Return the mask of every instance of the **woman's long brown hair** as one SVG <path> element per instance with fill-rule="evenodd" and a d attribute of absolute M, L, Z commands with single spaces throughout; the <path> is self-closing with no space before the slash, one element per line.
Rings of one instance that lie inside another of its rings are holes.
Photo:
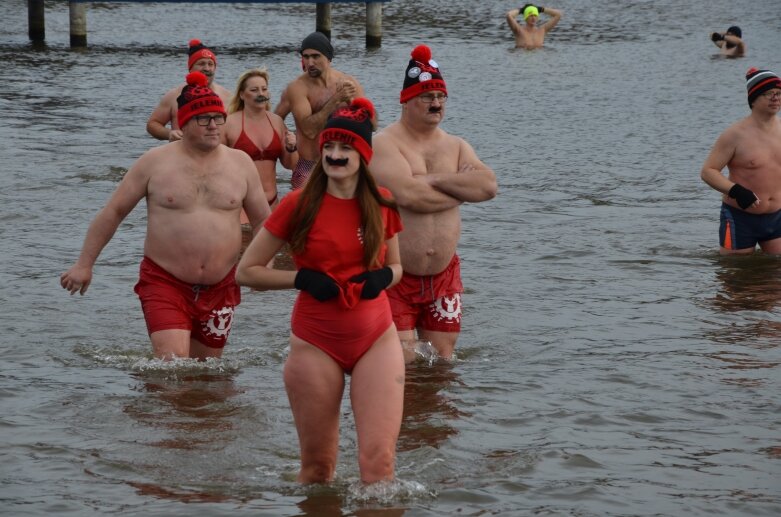
<path fill-rule="evenodd" d="M 356 193 L 361 212 L 364 253 L 364 264 L 367 269 L 383 266 L 378 261 L 379 252 L 385 239 L 381 209 L 382 205 L 397 210 L 395 201 L 382 197 L 379 192 L 375 181 L 364 161 L 361 159 L 358 172 L 359 176 Z M 320 207 L 327 188 L 328 178 L 325 173 L 321 158 L 316 164 L 310 175 L 294 210 L 291 220 L 290 244 L 292 253 L 302 253 L 305 247 L 308 235 Z"/>

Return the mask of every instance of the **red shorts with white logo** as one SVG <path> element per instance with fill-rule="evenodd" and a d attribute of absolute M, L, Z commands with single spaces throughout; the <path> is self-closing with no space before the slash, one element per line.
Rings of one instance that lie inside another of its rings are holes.
<path fill-rule="evenodd" d="M 140 298 L 149 334 L 163 330 L 177 329 L 190 330 L 192 338 L 211 348 L 224 348 L 230 331 L 235 307 L 240 303 L 240 289 L 235 280 L 235 267 L 218 283 L 213 285 L 189 284 L 178 279 L 145 256 L 141 263 L 139 280 L 134 289 Z"/>
<path fill-rule="evenodd" d="M 400 282 L 391 288 L 386 290 L 392 310 L 394 322 L 398 331 L 412 330 L 418 328 L 432 331 L 447 332 L 460 332 L 462 311 L 461 296 L 463 289 L 460 274 L 460 258 L 455 254 L 446 269 L 436 275 L 420 276 L 404 273 Z"/>

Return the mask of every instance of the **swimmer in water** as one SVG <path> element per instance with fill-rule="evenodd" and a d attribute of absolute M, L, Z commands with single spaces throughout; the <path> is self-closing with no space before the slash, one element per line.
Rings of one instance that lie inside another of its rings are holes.
<path fill-rule="evenodd" d="M 550 31 L 558 24 L 562 16 L 562 12 L 556 9 L 550 7 L 536 6 L 532 4 L 527 4 L 517 9 L 512 9 L 506 13 L 506 20 L 515 38 L 515 48 L 534 49 L 543 47 L 545 35 Z M 537 25 L 540 15 L 543 13 L 551 18 L 539 25 Z M 525 23 L 522 25 L 515 19 L 522 16 Z"/>
<path fill-rule="evenodd" d="M 721 50 L 721 54 L 728 57 L 743 57 L 746 53 L 746 45 L 742 38 L 742 30 L 737 26 L 731 26 L 723 33 L 715 32 L 711 33 L 711 40 Z"/>

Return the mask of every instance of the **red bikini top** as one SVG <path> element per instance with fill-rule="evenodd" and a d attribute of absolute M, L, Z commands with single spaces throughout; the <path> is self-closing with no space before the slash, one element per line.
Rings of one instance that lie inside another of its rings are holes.
<path fill-rule="evenodd" d="M 277 132 L 272 126 L 273 137 L 271 142 L 266 149 L 260 149 L 248 135 L 244 132 L 244 113 L 242 110 L 242 129 L 240 134 L 233 146 L 234 149 L 242 150 L 250 156 L 253 161 L 276 161 L 282 154 L 282 144 Z M 270 124 L 272 123 L 267 112 L 266 115 Z"/>

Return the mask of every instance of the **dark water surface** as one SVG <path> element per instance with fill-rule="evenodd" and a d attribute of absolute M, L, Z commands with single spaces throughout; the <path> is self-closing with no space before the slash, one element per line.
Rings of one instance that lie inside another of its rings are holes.
<path fill-rule="evenodd" d="M 208 364 L 163 364 L 153 359 L 133 286 L 142 252 L 146 210 L 140 205 L 122 225 L 95 267 L 95 278 L 87 297 L 69 297 L 58 285 L 58 276 L 76 257 L 89 222 L 137 156 L 158 143 L 145 133 L 145 120 L 164 92 L 184 79 L 187 40 L 198 37 L 217 50 L 217 81 L 231 90 L 244 68 L 268 66 L 274 98 L 298 72 L 297 44 L 314 26 L 314 5 L 88 3 L 88 50 L 69 50 L 67 2 L 46 3 L 47 46 L 33 50 L 27 40 L 26 1 L 0 2 L 1 113 L 0 235 L 2 319 L 0 513 L 11 515 L 354 515 L 367 516 L 522 515 L 780 515 L 781 506 L 781 258 L 721 259 L 716 252 L 719 196 L 699 180 L 699 169 L 717 135 L 729 124 L 748 113 L 743 75 L 751 65 L 781 71 L 781 12 L 777 1 L 560 1 L 564 18 L 540 52 L 515 51 L 502 15 L 514 5 L 497 2 L 393 0 L 385 5 L 382 49 L 364 49 L 364 6 L 333 4 L 334 66 L 358 77 L 377 106 L 382 126 L 399 116 L 398 96 L 410 50 L 418 43 L 429 44 L 451 92 L 444 129 L 467 138 L 499 177 L 500 195 L 489 203 L 463 206 L 464 228 L 460 249 L 466 293 L 465 326 L 454 365 L 421 361 L 410 368 L 396 484 L 369 489 L 359 488 L 354 423 L 345 403 L 337 483 L 327 487 L 303 487 L 294 482 L 299 460 L 296 436 L 281 377 L 294 292 L 245 293 L 224 359 Z M 707 33 L 735 24 L 742 26 L 749 56 L 738 60 L 718 59 Z M 279 170 L 284 192 L 290 174 Z"/>

